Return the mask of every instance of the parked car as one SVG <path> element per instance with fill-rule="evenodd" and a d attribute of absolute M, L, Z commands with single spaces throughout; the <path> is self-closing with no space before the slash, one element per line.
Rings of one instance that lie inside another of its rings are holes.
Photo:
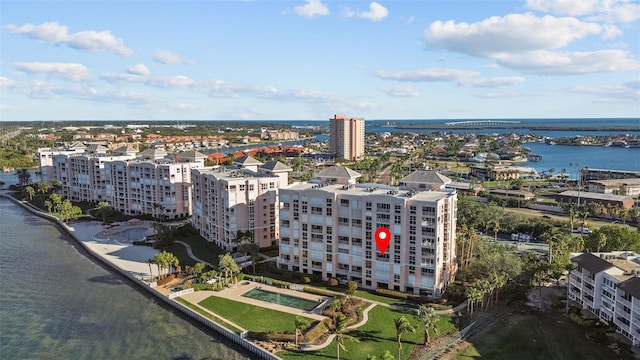
<path fill-rule="evenodd" d="M 589 228 L 585 227 L 578 227 L 577 230 L 578 233 L 583 234 L 591 234 L 592 232 Z"/>

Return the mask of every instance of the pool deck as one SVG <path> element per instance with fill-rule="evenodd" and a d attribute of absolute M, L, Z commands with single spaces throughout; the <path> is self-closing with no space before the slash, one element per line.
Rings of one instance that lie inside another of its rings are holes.
<path fill-rule="evenodd" d="M 153 257 L 159 251 L 149 246 L 137 246 L 130 243 L 121 243 L 114 239 L 103 239 L 94 237 L 102 230 L 102 222 L 74 222 L 66 225 L 74 233 L 75 237 L 81 241 L 92 251 L 111 263 L 120 268 L 129 272 L 139 279 L 143 280 L 150 279 L 149 266 L 145 261 Z M 157 276 L 157 267 L 152 265 L 153 276 Z M 140 224 L 134 227 L 142 227 Z"/>
<path fill-rule="evenodd" d="M 198 304 L 199 302 L 212 296 L 219 297 L 244 303 L 258 306 L 318 320 L 324 320 L 326 317 L 322 315 L 322 310 L 331 302 L 333 298 L 324 296 L 315 295 L 293 290 L 268 285 L 256 282 L 246 280 L 221 291 L 199 291 L 181 296 L 184 299 L 194 304 Z M 297 297 L 313 301 L 317 301 L 319 305 L 310 311 L 303 310 L 287 306 L 249 298 L 241 296 L 246 292 L 258 286 L 265 290 Z M 242 285 L 243 282 L 248 282 L 248 285 Z"/>
<path fill-rule="evenodd" d="M 195 304 L 211 296 L 221 297 L 236 301 L 268 308 L 296 315 L 303 316 L 317 320 L 322 320 L 327 318 L 321 314 L 323 309 L 329 304 L 332 298 L 297 291 L 245 280 L 221 291 L 197 291 L 180 297 Z M 93 251 L 116 266 L 129 272 L 141 280 L 150 279 L 149 266 L 145 261 L 154 257 L 158 250 L 148 246 L 136 246 L 129 243 L 121 243 L 114 239 L 104 239 L 94 236 L 103 231 L 101 222 L 75 222 L 67 225 L 77 238 Z M 319 306 L 310 311 L 302 310 L 286 306 L 249 298 L 240 295 L 258 286 L 266 290 L 319 302 Z M 160 286 L 155 289 L 166 295 L 171 292 Z M 142 224 L 131 224 L 125 228 L 142 227 Z M 157 277 L 157 267 L 152 266 L 153 275 Z M 121 232 L 125 227 L 117 229 Z M 241 284 L 248 281 L 248 285 Z"/>

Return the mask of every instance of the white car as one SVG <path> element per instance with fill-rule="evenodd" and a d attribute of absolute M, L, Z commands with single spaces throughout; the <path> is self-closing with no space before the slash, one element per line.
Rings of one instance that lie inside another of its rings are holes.
<path fill-rule="evenodd" d="M 578 233 L 583 234 L 591 234 L 592 232 L 589 228 L 585 227 L 578 227 L 577 230 Z"/>

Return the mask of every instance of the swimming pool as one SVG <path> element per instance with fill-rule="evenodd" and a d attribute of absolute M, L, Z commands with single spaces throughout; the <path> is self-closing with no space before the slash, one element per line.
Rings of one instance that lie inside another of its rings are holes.
<path fill-rule="evenodd" d="M 241 295 L 246 297 L 286 306 L 302 310 L 306 310 L 309 311 L 318 306 L 320 302 L 297 297 L 265 290 L 260 288 L 255 288 Z"/>
<path fill-rule="evenodd" d="M 119 232 L 113 233 L 113 235 L 117 235 L 122 237 L 130 241 L 137 241 L 141 240 L 146 236 L 147 228 L 131 228 Z"/>

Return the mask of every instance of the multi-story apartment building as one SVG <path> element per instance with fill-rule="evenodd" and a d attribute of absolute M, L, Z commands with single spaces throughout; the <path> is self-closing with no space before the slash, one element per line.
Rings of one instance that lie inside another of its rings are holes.
<path fill-rule="evenodd" d="M 79 153 L 69 154 L 60 153 L 52 156 L 52 176 L 50 180 L 58 180 L 60 184 L 60 188 L 59 193 L 64 197 L 74 202 L 83 201 L 94 202 L 107 201 L 105 190 L 105 164 L 115 161 L 129 161 L 135 158 L 135 155 L 117 153 L 113 154 L 108 154 L 99 149 L 99 152 L 78 154 Z"/>
<path fill-rule="evenodd" d="M 348 160 L 356 160 L 360 158 L 364 155 L 365 137 L 365 122 L 364 118 L 347 118 L 343 115 L 335 115 L 330 120 L 330 152 L 334 153 L 337 158 L 342 158 Z"/>
<path fill-rule="evenodd" d="M 160 219 L 175 219 L 191 216 L 191 168 L 204 167 L 204 155 L 193 151 L 179 154 L 173 159 L 165 158 L 166 153 L 160 148 L 153 148 L 136 155 L 127 147 L 114 151 L 112 155 L 106 153 L 106 148 L 100 146 L 78 147 L 72 152 L 61 151 L 57 153 L 51 149 L 41 149 L 40 155 L 41 165 L 50 175 L 49 181 L 56 180 L 60 182 L 60 194 L 73 201 L 87 201 L 91 202 L 106 201 L 116 210 L 129 215 L 139 215 L 148 214 Z"/>
<path fill-rule="evenodd" d="M 455 241 L 457 194 L 452 188 L 438 191 L 420 191 L 406 187 L 397 188 L 376 184 L 356 184 L 355 179 L 361 175 L 347 168 L 335 166 L 318 173 L 317 180 L 280 190 L 280 237 L 279 266 L 294 271 L 321 276 L 325 280 L 334 277 L 358 282 L 361 287 L 369 289 L 382 288 L 438 298 L 453 280 L 457 271 Z M 377 249 L 374 234 L 378 228 L 388 228 L 392 239 L 384 255 Z"/>
<path fill-rule="evenodd" d="M 205 239 L 215 243 L 227 251 L 234 251 L 240 242 L 249 241 L 255 242 L 260 248 L 276 245 L 279 237 L 279 210 L 278 189 L 287 185 L 290 168 L 276 161 L 264 164 L 247 155 L 237 159 L 232 167 L 216 166 L 192 170 L 193 189 L 194 193 L 192 224 Z"/>
<path fill-rule="evenodd" d="M 614 325 L 617 331 L 629 339 L 634 346 L 640 344 L 640 279 L 638 275 L 640 271 L 640 255 L 630 251 L 617 251 L 604 253 L 571 253 L 571 260 L 578 266 L 569 273 L 567 286 L 568 298 L 573 305 L 590 312 L 604 322 Z"/>
<path fill-rule="evenodd" d="M 41 181 L 45 183 L 51 183 L 51 181 L 55 179 L 53 172 L 53 157 L 56 155 L 67 155 L 80 154 L 84 153 L 87 147 L 82 142 L 76 142 L 71 145 L 59 148 L 39 148 L 38 153 L 40 168 Z"/>

